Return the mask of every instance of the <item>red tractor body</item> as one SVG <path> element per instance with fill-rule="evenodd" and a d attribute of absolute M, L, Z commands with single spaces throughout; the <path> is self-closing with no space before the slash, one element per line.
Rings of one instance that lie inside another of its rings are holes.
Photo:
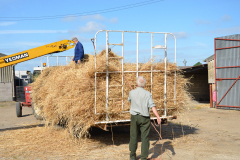
<path fill-rule="evenodd" d="M 30 94 L 31 92 L 31 88 L 30 86 L 26 86 L 25 88 L 24 86 L 25 96 L 25 101 L 27 102 L 17 102 L 16 105 L 16 111 L 17 117 L 22 117 L 22 107 L 32 107 L 32 103 Z"/>
<path fill-rule="evenodd" d="M 31 101 L 32 103 L 30 95 L 31 91 L 31 87 L 30 86 L 26 86 L 25 88 L 24 86 L 25 94 L 25 98 L 26 102 L 22 102 L 22 105 L 21 106 L 31 107 Z"/>

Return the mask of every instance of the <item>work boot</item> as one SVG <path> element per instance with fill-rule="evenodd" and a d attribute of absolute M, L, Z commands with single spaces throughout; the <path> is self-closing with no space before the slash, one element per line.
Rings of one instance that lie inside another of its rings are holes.
<path fill-rule="evenodd" d="M 136 160 L 136 152 L 134 153 L 131 152 L 130 155 L 130 160 Z"/>

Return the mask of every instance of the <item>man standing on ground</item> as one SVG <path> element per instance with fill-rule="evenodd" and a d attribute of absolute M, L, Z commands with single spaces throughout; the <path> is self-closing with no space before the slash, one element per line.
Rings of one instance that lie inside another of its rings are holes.
<path fill-rule="evenodd" d="M 137 88 L 134 90 L 130 91 L 128 99 L 131 104 L 131 108 L 130 110 L 131 116 L 130 137 L 130 142 L 129 146 L 130 154 L 130 160 L 135 160 L 136 158 L 136 153 L 138 141 L 137 142 L 139 130 L 141 131 L 141 139 L 142 143 L 141 148 L 141 160 L 146 160 L 148 156 L 149 150 L 149 142 L 150 122 L 150 118 L 149 109 L 150 107 L 157 118 L 158 125 L 159 123 L 160 125 L 161 121 L 161 120 L 154 103 L 152 97 L 151 93 L 147 91 L 143 88 L 145 86 L 146 80 L 141 76 L 140 75 L 137 79 Z"/>
<path fill-rule="evenodd" d="M 79 62 L 83 63 L 84 56 L 84 52 L 83 45 L 82 46 L 81 41 L 80 43 L 76 37 L 73 37 L 72 40 L 75 44 L 76 46 L 75 47 L 74 54 L 74 58 L 71 60 L 75 61 L 76 65 L 77 64 L 81 63 Z"/>

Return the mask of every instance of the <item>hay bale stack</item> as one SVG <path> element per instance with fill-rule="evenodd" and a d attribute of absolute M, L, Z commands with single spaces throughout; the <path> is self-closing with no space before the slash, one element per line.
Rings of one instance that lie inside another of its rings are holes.
<path fill-rule="evenodd" d="M 75 65 L 73 62 L 66 66 L 51 67 L 44 70 L 43 72 L 32 85 L 32 99 L 34 106 L 39 110 L 41 115 L 45 118 L 47 124 L 55 125 L 63 122 L 69 129 L 71 133 L 76 134 L 80 137 L 89 135 L 88 130 L 96 122 L 105 120 L 107 112 L 111 120 L 130 119 L 130 113 L 122 113 L 122 111 L 129 111 L 130 107 L 130 103 L 127 100 L 130 89 L 127 83 L 127 80 L 133 88 L 136 88 L 136 73 L 124 73 L 126 78 L 124 81 L 124 109 L 122 109 L 122 74 L 120 73 L 109 74 L 109 85 L 113 87 L 109 87 L 109 107 L 108 112 L 106 109 L 106 73 L 97 73 L 97 113 L 100 113 L 95 115 L 95 57 L 91 55 L 88 56 L 88 61 L 83 64 Z M 174 71 L 177 70 L 176 64 L 168 63 L 167 84 L 168 85 L 167 89 L 168 107 L 176 108 L 172 110 L 168 110 L 168 114 L 173 114 L 173 112 L 181 112 L 185 107 L 187 102 L 190 98 L 186 88 L 189 80 L 184 78 L 179 72 L 177 75 L 177 95 L 176 104 L 174 104 Z M 158 109 L 164 108 L 164 72 L 160 73 L 153 73 L 153 99 Z M 99 54 L 97 54 L 97 72 L 104 72 L 107 70 L 106 63 L 107 63 L 105 49 Z M 116 57 L 109 60 L 109 71 L 121 71 L 121 63 L 117 55 L 112 52 L 109 52 L 109 57 Z M 150 70 L 152 65 L 153 70 L 164 70 L 164 62 L 152 63 L 148 62 L 139 65 L 139 70 L 142 71 Z M 143 76 L 147 80 L 145 89 L 150 91 L 151 87 L 151 73 L 139 73 L 139 76 Z M 130 63 L 124 63 L 124 71 L 136 71 L 136 64 Z M 159 114 L 163 114 L 163 110 L 161 110 Z"/>

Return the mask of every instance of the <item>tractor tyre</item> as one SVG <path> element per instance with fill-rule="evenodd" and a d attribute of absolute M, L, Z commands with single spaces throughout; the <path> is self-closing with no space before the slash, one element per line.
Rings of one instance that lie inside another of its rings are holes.
<path fill-rule="evenodd" d="M 43 120 L 43 117 L 37 114 L 35 110 L 33 103 L 32 106 L 33 114 L 37 120 Z"/>
<path fill-rule="evenodd" d="M 22 107 L 20 102 L 17 102 L 16 105 L 16 111 L 17 117 L 22 117 Z"/>

